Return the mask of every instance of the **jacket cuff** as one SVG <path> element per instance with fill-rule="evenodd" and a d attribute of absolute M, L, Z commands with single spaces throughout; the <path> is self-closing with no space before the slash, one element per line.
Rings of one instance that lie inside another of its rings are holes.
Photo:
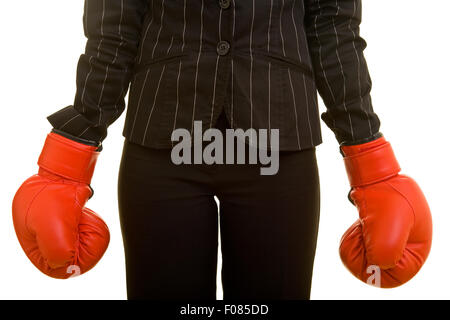
<path fill-rule="evenodd" d="M 59 133 L 64 132 L 71 139 L 77 141 L 74 139 L 82 139 L 80 142 L 90 145 L 93 143 L 100 145 L 106 136 L 106 130 L 103 126 L 99 126 L 86 118 L 86 116 L 78 111 L 74 106 L 70 105 L 48 116 L 47 119 L 53 127 Z"/>
<path fill-rule="evenodd" d="M 70 139 L 74 141 L 88 146 L 92 146 L 97 148 L 96 151 L 100 152 L 103 148 L 102 144 L 103 143 L 90 140 L 89 140 L 74 136 L 66 132 L 62 131 L 58 129 L 53 128 L 51 131 L 51 132 L 62 136 L 66 138 Z"/>
<path fill-rule="evenodd" d="M 340 142 L 340 146 L 347 146 L 358 145 L 370 142 L 378 139 L 384 136 L 383 135 L 381 132 L 377 132 L 377 133 L 371 136 L 353 141 L 342 141 Z"/>

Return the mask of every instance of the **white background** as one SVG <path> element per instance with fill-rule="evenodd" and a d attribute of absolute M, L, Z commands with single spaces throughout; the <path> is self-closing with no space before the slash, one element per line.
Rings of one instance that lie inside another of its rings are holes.
<path fill-rule="evenodd" d="M 450 179 L 448 151 L 450 104 L 449 100 L 450 48 L 449 40 L 450 22 L 448 15 L 450 4 L 449 0 L 407 0 L 385 1 L 364 0 L 363 5 L 363 21 L 361 33 L 369 45 L 365 52 L 373 82 L 372 97 L 375 109 L 382 122 L 381 131 L 392 144 L 404 172 L 411 176 L 419 183 L 428 199 L 434 218 L 434 244 L 428 261 L 416 277 L 400 288 L 387 290 L 370 287 L 355 279 L 343 266 L 338 255 L 339 238 L 357 217 L 357 210 L 347 201 L 348 183 L 337 142 L 329 129 L 322 123 L 324 143 L 317 148 L 321 183 L 321 219 L 311 299 L 450 299 L 448 269 L 450 262 L 450 218 L 449 205 L 450 191 L 447 183 Z M 93 181 L 95 196 L 89 203 L 89 207 L 100 213 L 109 226 L 112 236 L 108 251 L 96 267 L 83 276 L 68 280 L 55 280 L 41 274 L 27 259 L 19 245 L 12 226 L 11 202 L 15 192 L 22 182 L 37 171 L 36 162 L 46 135 L 51 128 L 45 117 L 74 101 L 76 64 L 85 44 L 82 25 L 83 1 L 51 0 L 39 1 L 26 0 L 22 1 L 2 1 L 0 5 L 0 107 L 1 167 L 0 218 L 0 299 L 126 299 L 124 259 L 117 207 L 117 176 L 123 140 L 121 134 L 124 115 L 110 127 L 109 134 L 97 165 Z M 218 276 L 218 298 L 222 298 Z"/>

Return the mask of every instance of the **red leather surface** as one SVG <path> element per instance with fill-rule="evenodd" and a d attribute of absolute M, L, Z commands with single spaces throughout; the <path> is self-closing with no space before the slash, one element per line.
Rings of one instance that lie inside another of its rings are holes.
<path fill-rule="evenodd" d="M 40 162 L 55 170 L 55 173 L 41 167 L 38 173 L 25 181 L 15 195 L 12 208 L 14 227 L 19 241 L 26 255 L 37 268 L 47 275 L 56 278 L 67 278 L 77 274 L 82 274 L 94 267 L 107 249 L 110 237 L 108 228 L 102 219 L 92 211 L 84 207 L 91 194 L 91 190 L 86 183 L 91 177 L 97 154 L 92 147 L 83 145 L 72 141 L 66 142 L 58 137 L 49 137 L 46 141 Z M 73 176 L 76 180 L 69 179 L 58 174 L 62 172 L 66 177 Z"/>
<path fill-rule="evenodd" d="M 389 177 L 394 176 L 400 172 L 400 167 L 396 159 L 390 143 L 385 141 L 384 136 L 378 139 L 365 144 L 353 146 L 342 146 L 341 149 L 345 156 L 344 161 L 351 187 L 361 186 L 374 183 L 385 179 Z"/>
<path fill-rule="evenodd" d="M 46 140 L 38 161 L 38 166 L 66 178 L 86 184 L 90 184 L 91 180 L 99 153 L 95 151 L 96 147 L 82 144 L 69 139 L 54 133 L 48 133 Z"/>
<path fill-rule="evenodd" d="M 380 286 L 384 288 L 390 288 L 399 286 L 410 280 L 422 267 L 430 252 L 432 240 L 432 220 L 430 210 L 422 191 L 413 179 L 405 175 L 395 174 L 397 170 L 396 160 L 392 159 L 393 153 L 388 150 L 383 137 L 368 144 L 356 146 L 344 147 L 343 151 L 346 157 L 354 157 L 347 162 L 353 162 L 354 158 L 358 158 L 358 165 L 347 165 L 349 179 L 354 183 L 350 196 L 359 212 L 359 218 L 347 231 L 342 238 L 340 246 L 340 255 L 343 262 L 353 275 L 365 282 L 373 280 L 370 266 L 377 266 L 380 271 Z M 383 163 L 383 151 L 386 156 L 386 164 Z"/>

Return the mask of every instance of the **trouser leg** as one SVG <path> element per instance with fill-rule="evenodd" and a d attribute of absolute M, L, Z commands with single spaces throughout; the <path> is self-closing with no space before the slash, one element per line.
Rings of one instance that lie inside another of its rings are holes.
<path fill-rule="evenodd" d="M 223 265 L 222 270 L 222 279 L 224 299 L 309 299 L 319 219 L 319 181 L 314 149 L 297 152 L 281 152 L 280 157 L 280 168 L 278 174 L 271 176 L 260 176 L 259 165 L 244 165 L 222 166 L 218 175 L 220 208 L 220 228 Z"/>
<path fill-rule="evenodd" d="M 170 150 L 159 150 L 141 147 L 135 144 L 125 143 L 120 169 L 118 190 L 120 219 L 126 260 L 127 293 L 129 299 L 201 299 L 216 300 L 216 290 L 218 219 L 217 206 L 208 187 L 207 174 L 197 166 L 182 165 L 178 166 L 171 163 Z"/>

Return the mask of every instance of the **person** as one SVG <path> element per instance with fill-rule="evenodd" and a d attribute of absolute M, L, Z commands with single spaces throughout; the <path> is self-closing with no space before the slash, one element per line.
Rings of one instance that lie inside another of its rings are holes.
<path fill-rule="evenodd" d="M 360 217 L 344 236 L 340 248 L 342 261 L 357 278 L 382 287 L 397 287 L 412 278 L 424 263 L 431 246 L 431 216 L 424 196 L 413 179 L 399 174 L 400 169 L 390 145 L 379 131 L 380 122 L 370 102 L 371 81 L 363 51 L 367 45 L 359 34 L 361 0 L 175 0 L 86 0 L 83 22 L 88 44 L 78 63 L 75 102 L 47 117 L 54 129 L 48 136 L 38 162 L 39 174 L 26 181 L 16 194 L 13 204 L 14 223 L 19 240 L 27 255 L 40 270 L 53 277 L 64 278 L 86 272 L 96 264 L 105 251 L 109 240 L 109 231 L 101 218 L 83 206 L 94 193 L 89 183 L 108 128 L 124 111 L 126 94 L 130 85 L 128 106 L 123 133 L 125 139 L 119 175 L 118 202 L 126 262 L 127 295 L 129 299 L 216 299 L 216 280 L 219 228 L 223 263 L 221 273 L 224 299 L 309 299 L 320 212 L 319 180 L 315 149 L 322 141 L 317 96 L 319 92 L 327 108 L 321 117 L 335 135 L 343 155 L 351 186 L 350 199 L 359 211 Z M 225 136 L 231 131 L 266 130 L 266 137 L 255 142 L 251 133 L 235 140 L 247 142 L 244 150 L 219 144 L 212 148 L 208 146 L 219 134 L 206 134 L 215 128 Z M 261 164 L 250 160 L 251 150 L 266 149 L 278 157 L 279 164 L 275 174 L 261 175 Z M 182 150 L 184 163 L 175 163 L 173 151 L 186 133 L 190 148 Z M 210 154 L 212 161 L 188 161 L 196 152 L 201 155 Z M 220 153 L 230 160 L 240 156 L 246 161 L 220 161 Z M 193 143 L 198 132 L 202 138 L 200 150 Z"/>

